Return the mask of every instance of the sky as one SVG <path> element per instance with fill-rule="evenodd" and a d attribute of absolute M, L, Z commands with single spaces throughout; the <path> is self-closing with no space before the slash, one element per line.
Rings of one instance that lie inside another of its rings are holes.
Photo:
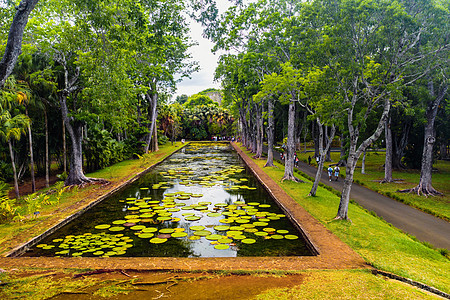
<path fill-rule="evenodd" d="M 190 21 L 191 39 L 199 43 L 197 46 L 193 46 L 190 50 L 194 61 L 198 61 L 200 69 L 199 72 L 194 73 L 191 75 L 191 79 L 186 78 L 181 82 L 177 84 L 177 90 L 173 98 L 174 99 L 178 96 L 184 94 L 190 96 L 209 88 L 220 88 L 220 82 L 214 82 L 214 73 L 220 54 L 212 54 L 211 51 L 214 45 L 212 42 L 207 39 L 202 37 L 202 33 L 203 29 L 201 25 L 194 21 Z M 224 13 L 230 5 L 227 1 L 217 1 L 217 3 L 220 13 Z"/>

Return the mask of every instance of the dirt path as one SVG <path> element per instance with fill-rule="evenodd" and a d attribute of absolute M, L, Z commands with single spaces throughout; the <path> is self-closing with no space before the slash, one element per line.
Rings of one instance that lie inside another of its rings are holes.
<path fill-rule="evenodd" d="M 427 242 L 438 248 L 443 248 L 450 249 L 450 223 L 426 213 L 368 189 L 353 182 L 350 198 L 368 210 L 373 211 L 379 216 L 396 227 L 409 234 L 413 235 L 421 241 Z M 329 181 L 325 170 L 321 178 L 321 182 L 329 186 L 338 191 L 342 191 L 343 184 L 343 180 L 337 181 Z M 299 170 L 314 178 L 317 170 L 315 167 L 299 161 Z M 279 153 L 274 151 L 274 158 L 280 159 Z M 267 148 L 264 148 L 266 153 Z"/>

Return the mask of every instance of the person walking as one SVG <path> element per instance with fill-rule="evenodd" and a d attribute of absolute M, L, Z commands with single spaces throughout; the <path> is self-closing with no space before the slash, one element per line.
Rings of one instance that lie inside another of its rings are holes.
<path fill-rule="evenodd" d="M 308 164 L 311 165 L 311 157 L 309 154 L 308 159 Z"/>
<path fill-rule="evenodd" d="M 334 171 L 335 181 L 338 181 L 340 170 L 339 166 L 335 166 Z"/>
<path fill-rule="evenodd" d="M 333 170 L 331 166 L 329 166 L 328 171 L 329 181 L 332 181 L 332 178 Z"/>

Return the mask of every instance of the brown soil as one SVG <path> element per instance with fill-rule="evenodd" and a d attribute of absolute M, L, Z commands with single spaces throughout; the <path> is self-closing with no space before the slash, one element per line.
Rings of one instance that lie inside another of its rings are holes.
<path fill-rule="evenodd" d="M 19 192 L 20 196 L 24 196 L 32 193 L 32 184 L 31 180 L 27 180 L 19 184 Z M 36 177 L 35 179 L 36 189 L 37 191 L 41 189 L 45 188 L 46 183 L 45 180 L 45 176 L 41 177 Z M 53 175 L 49 177 L 49 182 L 50 186 L 54 184 L 58 179 L 56 176 L 57 175 Z M 12 188 L 9 193 L 9 197 L 10 199 L 15 198 L 15 195 L 14 188 Z M 9 184 L 13 187 L 13 182 Z"/>
<path fill-rule="evenodd" d="M 73 275 L 54 270 L 43 272 L 26 272 L 15 275 L 11 272 L 12 277 L 16 278 L 37 277 L 50 277 L 54 281 L 61 280 L 78 281 L 94 279 L 100 282 L 91 287 L 69 293 L 63 292 L 50 298 L 63 300 L 106 299 L 93 294 L 106 284 L 128 289 L 127 294 L 122 293 L 115 296 L 109 296 L 108 299 L 130 299 L 134 300 L 147 299 L 182 299 L 186 300 L 217 299 L 249 299 L 269 289 L 280 288 L 291 288 L 302 284 L 306 274 L 290 274 L 286 275 L 262 274 L 248 275 L 207 273 L 163 272 L 139 272 L 135 271 L 117 272 L 110 272 L 83 276 L 75 279 Z M 126 285 L 132 283 L 132 286 Z"/>

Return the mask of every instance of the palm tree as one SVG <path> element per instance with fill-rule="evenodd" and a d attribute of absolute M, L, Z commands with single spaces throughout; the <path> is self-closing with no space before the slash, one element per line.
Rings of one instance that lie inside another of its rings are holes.
<path fill-rule="evenodd" d="M 14 157 L 14 153 L 12 145 L 12 139 L 20 140 L 21 134 L 26 132 L 26 128 L 30 125 L 30 119 L 26 115 L 22 114 L 17 115 L 12 117 L 8 110 L 2 110 L 0 116 L 0 137 L 8 143 L 13 171 L 14 177 L 14 186 L 16 198 L 20 198 L 19 192 L 17 174 Z"/>

